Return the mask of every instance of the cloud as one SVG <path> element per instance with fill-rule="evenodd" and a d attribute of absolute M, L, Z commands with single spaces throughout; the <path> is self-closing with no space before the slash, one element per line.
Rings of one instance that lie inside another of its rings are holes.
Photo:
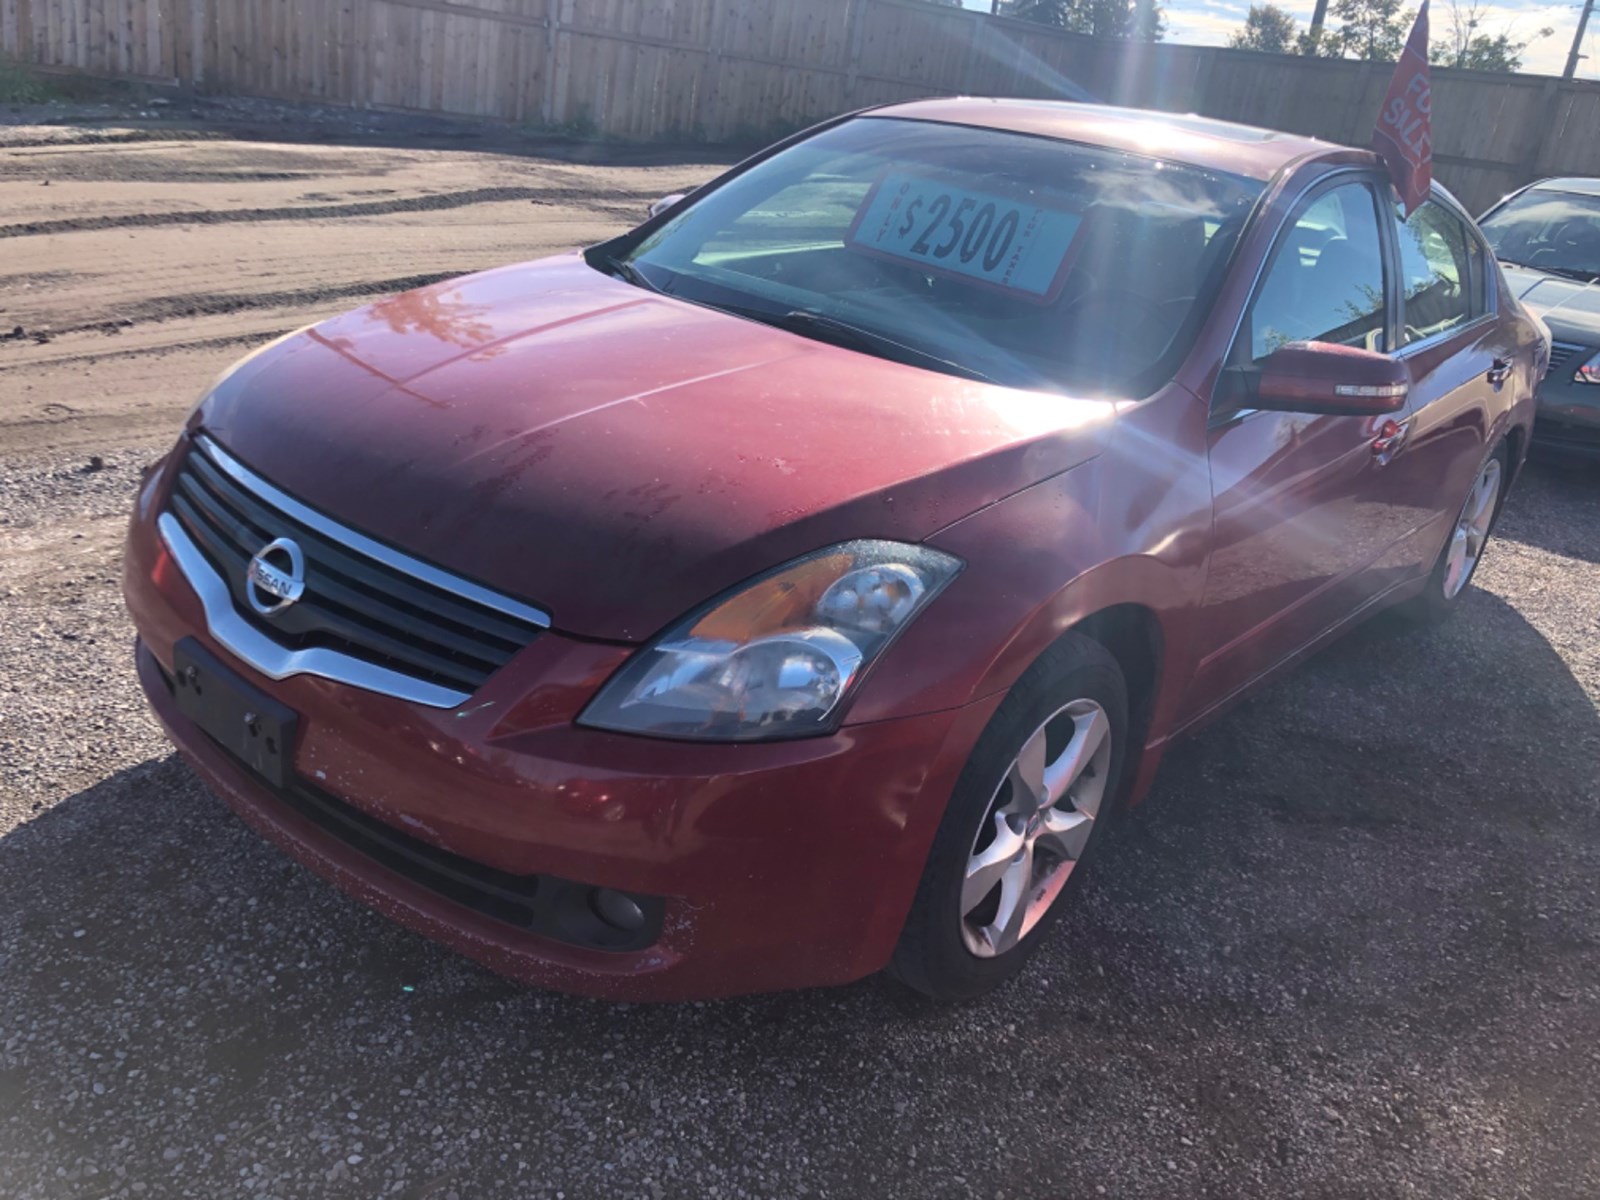
<path fill-rule="evenodd" d="M 1479 7 L 1480 31 L 1492 36 L 1508 30 L 1515 40 L 1531 39 L 1522 56 L 1524 73 L 1559 75 L 1563 71 L 1577 19 L 1577 11 L 1571 4 L 1530 2 L 1522 4 L 1487 4 Z M 1205 45 L 1224 45 L 1242 25 L 1246 7 L 1215 0 L 1179 0 L 1165 4 L 1169 25 L 1167 41 Z M 1578 74 L 1581 78 L 1600 79 L 1600 34 L 1591 29 L 1588 41 L 1589 58 L 1580 60 Z M 1437 41 L 1449 28 L 1449 5 L 1436 0 L 1431 5 L 1431 31 Z M 1312 5 L 1283 4 L 1302 29 L 1310 23 Z M 1546 26 L 1555 32 L 1539 39 L 1533 35 Z"/>
<path fill-rule="evenodd" d="M 1551 27 L 1554 32 L 1548 37 L 1532 40 L 1523 54 L 1523 71 L 1536 74 L 1561 75 L 1576 27 L 1579 6 L 1576 2 L 1554 3 L 1544 0 L 1528 0 L 1522 3 L 1499 3 L 1480 6 L 1480 30 L 1492 36 L 1509 29 L 1515 39 L 1531 39 L 1540 28 Z M 1204 45 L 1224 45 L 1243 23 L 1248 10 L 1248 0 L 1162 0 L 1168 20 L 1168 42 Z M 1578 77 L 1600 80 L 1600 19 L 1592 19 L 1586 46 L 1588 57 L 1579 61 Z M 1449 0 L 1431 0 L 1431 28 L 1436 40 L 1449 28 Z M 1312 0 L 1275 0 L 1294 16 L 1301 29 L 1308 26 L 1314 5 Z M 987 11 L 990 0 L 963 0 L 965 7 Z"/>
<path fill-rule="evenodd" d="M 1179 10 L 1167 5 L 1168 30 L 1166 40 L 1170 42 L 1206 45 L 1225 45 L 1230 36 L 1241 28 L 1244 19 L 1243 14 L 1228 15 L 1186 8 Z"/>

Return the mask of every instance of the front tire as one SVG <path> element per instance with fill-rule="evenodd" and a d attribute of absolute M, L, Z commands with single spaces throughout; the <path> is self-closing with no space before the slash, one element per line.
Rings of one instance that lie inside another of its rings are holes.
<path fill-rule="evenodd" d="M 889 971 L 901 983 L 936 1000 L 967 1000 L 992 990 L 1019 972 L 1061 912 L 1080 878 L 1079 865 L 1094 844 L 1119 798 L 1129 734 L 1127 687 L 1117 661 L 1099 643 L 1076 633 L 1066 635 L 1035 662 L 1011 690 L 980 738 L 959 779 L 939 829 Z"/>

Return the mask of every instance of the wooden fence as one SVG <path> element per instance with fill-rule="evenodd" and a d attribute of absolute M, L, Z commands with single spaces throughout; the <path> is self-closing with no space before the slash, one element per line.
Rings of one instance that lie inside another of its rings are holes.
<path fill-rule="evenodd" d="M 0 53 L 43 66 L 187 85 L 199 90 L 484 117 L 633 139 L 757 140 L 852 108 L 933 94 L 1057 96 L 1082 88 L 1108 101 L 1219 117 L 1365 145 L 1390 72 L 1385 65 L 1306 59 L 1203 47 L 1106 42 L 916 0 L 0 0 Z M 1471 207 L 1480 208 L 1513 186 L 1546 174 L 1600 174 L 1600 83 L 1440 69 L 1433 82 L 1436 172 Z"/>

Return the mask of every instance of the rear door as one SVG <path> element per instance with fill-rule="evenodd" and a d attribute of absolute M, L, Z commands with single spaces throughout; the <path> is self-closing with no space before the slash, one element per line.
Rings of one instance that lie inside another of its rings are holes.
<path fill-rule="evenodd" d="M 1395 511 L 1398 458 L 1377 453 L 1385 418 L 1269 412 L 1236 407 L 1220 392 L 1213 399 L 1208 443 L 1214 512 L 1213 546 L 1203 603 L 1204 651 L 1186 708 L 1196 718 L 1300 649 L 1367 601 L 1377 586 L 1370 571 L 1413 529 L 1413 514 Z M 1286 223 L 1266 264 L 1229 356 L 1230 366 L 1258 367 L 1277 346 L 1296 340 L 1330 342 L 1387 352 L 1394 337 L 1392 246 L 1387 203 L 1380 205 L 1376 179 L 1363 172 L 1344 172 L 1307 195 Z"/>
<path fill-rule="evenodd" d="M 1510 330 L 1498 319 L 1487 253 L 1480 237 L 1459 211 L 1437 197 L 1424 203 L 1406 220 L 1391 208 L 1387 220 L 1395 240 L 1400 281 L 1398 355 L 1408 363 L 1411 374 L 1404 459 L 1398 461 L 1396 503 L 1409 510 L 1412 533 L 1394 556 L 1394 565 L 1410 576 L 1430 571 L 1488 449 L 1486 443 L 1495 415 L 1509 405 L 1519 351 Z"/>

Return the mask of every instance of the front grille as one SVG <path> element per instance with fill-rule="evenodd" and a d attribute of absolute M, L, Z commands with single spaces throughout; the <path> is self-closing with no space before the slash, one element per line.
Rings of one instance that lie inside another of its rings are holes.
<path fill-rule="evenodd" d="M 469 695 L 545 627 L 528 606 L 495 595 L 397 552 L 378 557 L 350 547 L 377 544 L 305 508 L 262 481 L 203 436 L 195 440 L 176 477 L 169 509 L 230 589 L 236 614 L 286 650 L 324 648 Z M 282 537 L 294 540 L 304 557 L 304 591 L 298 600 L 264 616 L 251 605 L 247 573 L 252 556 Z M 285 511 L 291 504 L 302 516 Z"/>
<path fill-rule="evenodd" d="M 1576 344 L 1552 341 L 1551 354 L 1546 376 L 1550 376 L 1566 365 L 1574 357 L 1587 348 Z M 1576 363 L 1572 369 L 1576 371 Z"/>

